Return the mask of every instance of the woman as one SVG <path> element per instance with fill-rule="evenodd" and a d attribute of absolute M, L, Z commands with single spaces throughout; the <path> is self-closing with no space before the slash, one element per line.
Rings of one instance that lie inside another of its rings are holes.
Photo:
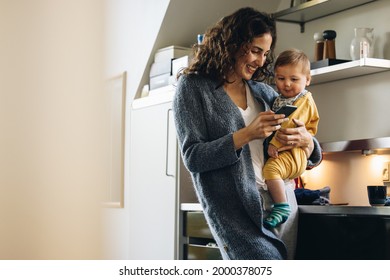
<path fill-rule="evenodd" d="M 173 107 L 179 143 L 185 167 L 190 171 L 197 195 L 211 230 L 224 259 L 287 259 L 286 245 L 290 248 L 289 259 L 293 256 L 296 233 L 296 219 L 292 218 L 280 228 L 281 232 L 271 231 L 265 228 L 262 223 L 267 205 L 273 202 L 266 191 L 261 172 L 264 162 L 263 141 L 275 131 L 280 129 L 280 124 L 287 120 L 283 115 L 278 115 L 269 110 L 277 94 L 272 88 L 260 81 L 269 78 L 276 38 L 275 21 L 268 15 L 249 8 L 243 8 L 230 15 L 223 18 L 205 33 L 203 43 L 195 47 L 194 59 L 190 66 L 184 70 L 179 79 Z M 278 140 L 287 146 L 281 149 L 290 149 L 295 146 L 305 148 L 311 156 L 308 166 L 313 166 L 321 161 L 321 151 L 317 141 L 312 138 L 301 122 L 297 121 L 297 127 L 283 130 L 278 133 Z M 292 213 L 297 209 L 292 207 Z M 294 194 L 292 189 L 288 193 Z"/>

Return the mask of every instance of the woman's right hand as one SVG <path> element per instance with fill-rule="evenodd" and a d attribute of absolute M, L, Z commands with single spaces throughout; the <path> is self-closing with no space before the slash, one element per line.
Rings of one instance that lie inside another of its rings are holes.
<path fill-rule="evenodd" d="M 280 124 L 288 120 L 283 114 L 276 114 L 272 111 L 265 111 L 267 112 L 262 112 L 246 127 L 238 131 L 233 134 L 233 138 L 236 150 L 239 149 L 246 144 L 255 139 L 262 139 L 267 137 L 271 135 L 275 131 L 281 128 Z"/>
<path fill-rule="evenodd" d="M 269 136 L 275 131 L 280 129 L 282 123 L 288 120 L 289 119 L 284 117 L 286 116 L 282 114 L 276 114 L 272 111 L 265 111 L 267 112 L 262 112 L 253 120 L 251 124 L 249 124 L 248 128 L 253 135 L 253 138 L 250 140 L 262 138 L 266 138 Z"/>

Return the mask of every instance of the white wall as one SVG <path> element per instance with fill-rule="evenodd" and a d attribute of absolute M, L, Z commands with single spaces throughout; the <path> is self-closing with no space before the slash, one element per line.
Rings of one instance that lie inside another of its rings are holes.
<path fill-rule="evenodd" d="M 387 123 L 387 114 L 390 103 L 390 71 L 382 73 L 319 85 L 315 85 L 315 76 L 313 80 L 314 84 L 309 87 L 316 101 L 320 115 L 320 122 L 317 137 L 322 142 L 360 139 L 390 136 L 390 127 Z M 313 60 L 314 56 L 314 45 L 313 34 L 328 29 L 333 29 L 337 31 L 336 44 L 336 57 L 342 59 L 349 59 L 349 47 L 354 34 L 354 27 L 373 27 L 376 39 L 374 57 L 390 59 L 390 17 L 390 1 L 378 1 L 310 22 L 305 24 L 305 33 L 299 33 L 299 25 L 284 23 L 278 23 L 278 37 L 277 52 L 290 47 L 302 48 Z M 382 155 L 370 157 L 363 157 L 356 153 L 343 153 L 332 155 L 325 155 L 325 161 L 318 167 L 306 174 L 307 187 L 315 189 L 328 185 L 332 188 L 331 197 L 336 201 L 348 202 L 352 205 L 368 205 L 365 187 L 371 184 L 381 184 L 381 166 L 383 161 L 388 161 L 388 156 Z"/>
<path fill-rule="evenodd" d="M 129 185 L 130 170 L 128 168 L 129 150 L 130 118 L 130 111 L 131 103 L 137 91 L 142 84 L 141 80 L 152 52 L 153 47 L 164 16 L 166 11 L 169 0 L 162 0 L 158 1 L 150 0 L 139 1 L 135 0 L 106 0 L 106 28 L 105 36 L 106 40 L 105 59 L 106 63 L 105 74 L 106 78 L 114 77 L 127 70 L 127 95 L 126 102 L 127 112 L 126 116 L 125 169 L 125 187 L 124 208 L 107 208 L 104 212 L 105 237 L 104 248 L 104 257 L 107 259 L 129 259 L 129 253 L 131 249 L 129 243 L 129 233 L 132 229 L 131 221 L 129 219 L 129 196 L 131 196 L 131 189 Z"/>

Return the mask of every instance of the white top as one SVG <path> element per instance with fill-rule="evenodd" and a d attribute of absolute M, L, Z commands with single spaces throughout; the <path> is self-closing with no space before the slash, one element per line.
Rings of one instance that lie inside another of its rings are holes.
<path fill-rule="evenodd" d="M 264 139 L 256 139 L 249 142 L 250 153 L 251 151 L 252 162 L 254 169 L 257 187 L 259 188 L 261 187 L 266 190 L 267 188 L 262 174 L 262 170 L 264 165 L 264 158 L 263 145 Z M 258 115 L 262 110 L 261 106 L 257 103 L 253 97 L 249 87 L 246 83 L 246 85 L 247 108 L 244 111 L 242 108 L 238 107 L 241 113 L 244 120 L 246 126 L 248 126 Z"/>

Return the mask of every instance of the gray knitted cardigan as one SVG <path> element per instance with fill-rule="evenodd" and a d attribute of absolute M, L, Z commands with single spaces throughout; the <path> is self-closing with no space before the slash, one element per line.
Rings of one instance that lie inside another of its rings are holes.
<path fill-rule="evenodd" d="M 244 121 L 239 110 L 226 93 L 215 81 L 196 75 L 183 76 L 179 80 L 173 104 L 173 108 L 178 140 L 184 164 L 191 174 L 197 196 L 214 237 L 224 258 L 237 260 L 250 259 L 286 259 L 286 249 L 282 241 L 275 236 L 272 232 L 263 227 L 263 207 L 255 181 L 255 177 L 248 144 L 241 149 L 235 152 L 232 134 L 236 131 L 244 127 Z M 250 81 L 248 83 L 255 98 L 265 110 L 269 109 L 277 95 L 271 87 L 262 83 Z M 308 164 L 312 166 L 319 163 L 322 159 L 320 146 L 315 139 L 315 148 Z"/>

